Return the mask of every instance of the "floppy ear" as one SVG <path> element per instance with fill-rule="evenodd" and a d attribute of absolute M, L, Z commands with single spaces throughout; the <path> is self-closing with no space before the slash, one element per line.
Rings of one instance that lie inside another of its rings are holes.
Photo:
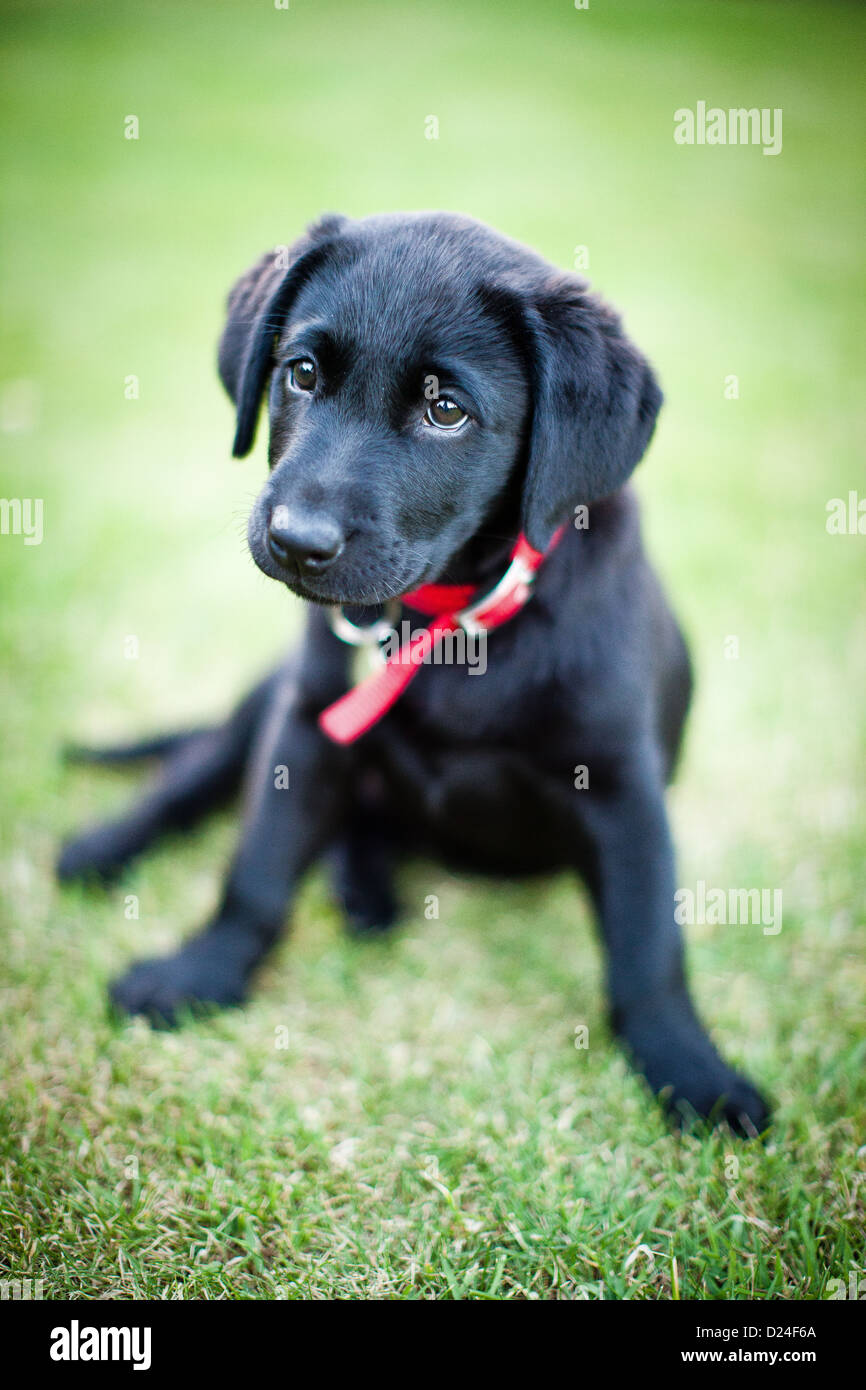
<path fill-rule="evenodd" d="M 648 363 L 623 334 L 618 317 L 573 277 L 562 276 L 541 294 L 529 312 L 533 384 L 533 404 L 528 463 L 523 498 L 523 529 L 531 545 L 544 551 L 556 527 L 573 513 L 574 507 L 610 495 L 626 481 L 648 446 L 663 397 Z"/>
<path fill-rule="evenodd" d="M 220 340 L 218 355 L 219 375 L 228 394 L 237 407 L 236 432 L 232 452 L 235 457 L 244 457 L 252 447 L 262 396 L 272 367 L 274 343 L 297 292 L 328 254 L 347 219 L 331 214 L 313 225 L 293 245 L 268 252 L 236 282 L 229 294 L 227 305 L 227 321 Z"/>

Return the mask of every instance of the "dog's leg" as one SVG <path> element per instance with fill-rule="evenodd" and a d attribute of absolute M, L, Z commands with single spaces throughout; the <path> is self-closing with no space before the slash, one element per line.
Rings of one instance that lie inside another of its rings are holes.
<path fill-rule="evenodd" d="M 753 1086 L 724 1063 L 697 1016 L 685 982 L 683 940 L 674 916 L 674 859 L 660 781 L 648 756 L 639 772 L 605 795 L 582 791 L 581 823 L 592 844 L 591 863 L 587 876 L 597 907 L 606 952 L 608 984 L 613 1027 L 665 1107 L 682 1123 L 692 1114 L 729 1123 L 737 1132 L 755 1136 L 767 1126 L 769 1109 Z"/>
<path fill-rule="evenodd" d="M 238 789 L 254 735 L 275 688 L 279 673 L 272 673 L 247 696 L 224 725 L 182 735 L 170 735 L 119 749 L 74 750 L 75 760 L 106 762 L 131 761 L 135 758 L 167 754 L 154 785 L 125 814 L 83 832 L 66 842 L 58 859 L 57 876 L 63 881 L 85 876 L 110 882 L 126 865 L 167 832 L 187 829 L 230 799 Z"/>
<path fill-rule="evenodd" d="M 70 764 L 118 767 L 155 759 L 165 759 L 178 753 L 212 731 L 212 726 L 200 726 L 195 728 L 154 735 L 131 742 L 100 746 L 68 744 L 62 750 L 64 760 Z"/>
<path fill-rule="evenodd" d="M 657 716 L 658 721 L 657 736 L 665 757 L 665 781 L 671 781 L 679 759 L 684 735 L 686 718 L 693 691 L 693 678 L 689 653 L 683 637 L 677 625 L 672 621 L 668 641 L 670 655 L 665 664 L 665 672 Z"/>
<path fill-rule="evenodd" d="M 343 908 L 349 930 L 358 936 L 387 930 L 397 918 L 398 908 L 393 885 L 394 842 L 390 827 L 380 807 L 373 801 L 362 800 L 353 809 L 341 834 L 333 848 L 331 860 L 336 895 Z"/>
<path fill-rule="evenodd" d="M 241 1002 L 254 969 L 277 940 L 292 897 L 302 875 L 334 837 L 347 806 L 352 753 L 329 742 L 316 726 L 315 714 L 300 696 L 295 682 L 287 678 L 279 688 L 255 748 L 247 778 L 246 806 L 240 844 L 230 870 L 221 904 L 211 922 L 172 956 L 138 963 L 111 989 L 114 1002 L 126 1012 L 145 1014 L 158 1024 L 176 1023 L 179 1012 L 204 1004 L 228 1005 Z"/>

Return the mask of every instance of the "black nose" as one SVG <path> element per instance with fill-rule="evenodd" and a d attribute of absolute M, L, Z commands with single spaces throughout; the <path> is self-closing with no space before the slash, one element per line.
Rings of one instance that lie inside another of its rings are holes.
<path fill-rule="evenodd" d="M 274 560 L 283 568 L 297 572 L 300 576 L 315 576 L 323 573 L 333 564 L 344 548 L 345 538 L 337 523 L 326 517 L 290 512 L 287 507 L 279 506 L 274 509 L 269 525 L 267 541 L 269 551 Z"/>

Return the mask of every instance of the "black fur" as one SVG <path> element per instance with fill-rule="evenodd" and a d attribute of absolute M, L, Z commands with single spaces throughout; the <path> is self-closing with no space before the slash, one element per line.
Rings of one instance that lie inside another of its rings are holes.
<path fill-rule="evenodd" d="M 254 691 L 226 726 L 140 747 L 164 757 L 160 778 L 144 801 L 123 819 L 73 840 L 62 852 L 60 874 L 110 876 L 167 830 L 187 826 L 246 781 L 244 827 L 220 903 L 210 923 L 172 957 L 137 964 L 112 990 L 117 1006 L 171 1024 L 186 1007 L 239 1002 L 258 963 L 277 938 L 302 874 L 325 853 L 333 859 L 339 896 L 356 931 L 385 927 L 396 914 L 390 867 L 401 854 L 420 853 L 501 875 L 572 868 L 583 877 L 595 902 L 606 955 L 613 1026 L 662 1101 L 679 1119 L 698 1113 L 755 1134 L 767 1124 L 767 1107 L 752 1085 L 725 1065 L 696 1017 L 685 983 L 681 936 L 674 920 L 674 866 L 663 789 L 676 760 L 692 682 L 684 643 L 642 549 L 636 503 L 625 482 L 649 443 L 662 397 L 651 370 L 610 311 L 578 280 L 470 219 L 440 213 L 320 221 L 286 254 L 264 256 L 233 289 L 219 356 L 221 378 L 237 406 L 236 454 L 251 448 L 263 395 L 269 397 L 270 474 L 249 520 L 249 544 L 259 568 L 312 603 L 300 653 Z M 588 507 L 589 527 L 570 526 L 538 575 L 533 599 L 518 617 L 489 636 L 485 676 L 456 665 L 425 666 L 389 714 L 355 745 L 339 748 L 319 732 L 317 714 L 348 687 L 348 649 L 332 634 L 323 604 L 373 605 L 433 580 L 493 586 L 521 527 L 537 549 L 582 505 Z M 425 422 L 432 383 L 469 414 L 462 428 L 446 433 Z M 307 547 L 297 565 L 275 546 L 276 508 Z M 299 389 L 287 365 L 302 358 L 316 365 L 315 389 Z M 589 769 L 589 787 L 576 790 L 572 774 L 579 763 Z M 290 791 L 274 786 L 278 765 L 289 766 Z"/>

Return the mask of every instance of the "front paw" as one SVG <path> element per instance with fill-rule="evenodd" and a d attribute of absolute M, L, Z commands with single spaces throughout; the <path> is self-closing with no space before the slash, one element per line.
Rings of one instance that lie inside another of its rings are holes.
<path fill-rule="evenodd" d="M 174 955 L 138 962 L 110 987 L 112 1003 L 124 1014 L 142 1014 L 156 1027 L 174 1027 L 186 1013 L 204 1013 L 242 1003 L 245 991 L 245 978 L 235 962 L 225 958 L 216 944 L 205 936 L 190 942 Z"/>
<path fill-rule="evenodd" d="M 647 1010 L 618 1022 L 617 1031 L 664 1108 L 678 1128 L 685 1129 L 699 1124 L 728 1125 L 736 1135 L 755 1139 L 768 1128 L 771 1113 L 768 1103 L 751 1082 L 726 1064 L 703 1029 L 688 1003 L 683 1001 L 656 1011 Z"/>
<path fill-rule="evenodd" d="M 659 1098 L 678 1128 L 687 1129 L 697 1124 L 727 1125 L 735 1135 L 745 1138 L 758 1138 L 767 1130 L 771 1116 L 769 1104 L 747 1078 L 729 1068 L 718 1058 L 718 1067 L 712 1070 L 704 1069 L 678 1084 L 674 1083 L 660 1090 Z"/>

